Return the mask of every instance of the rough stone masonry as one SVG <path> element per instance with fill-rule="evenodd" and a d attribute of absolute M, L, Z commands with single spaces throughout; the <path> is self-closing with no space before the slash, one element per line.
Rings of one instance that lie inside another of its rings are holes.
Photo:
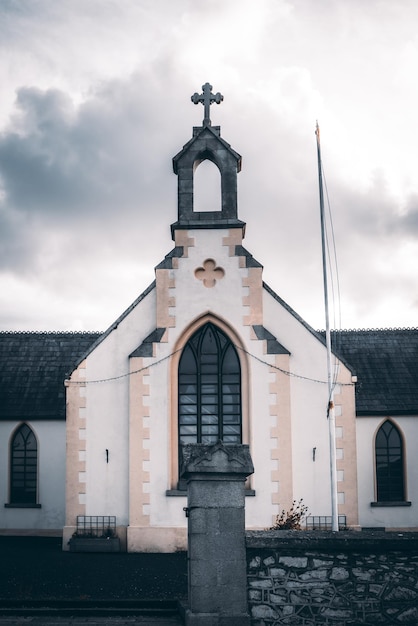
<path fill-rule="evenodd" d="M 418 624 L 418 533 L 350 532 L 335 533 L 319 531 L 278 531 L 274 532 L 247 532 L 248 592 L 252 626 L 280 626 L 288 623 L 294 626 L 315 626 L 319 625 L 348 626 L 372 625 Z"/>

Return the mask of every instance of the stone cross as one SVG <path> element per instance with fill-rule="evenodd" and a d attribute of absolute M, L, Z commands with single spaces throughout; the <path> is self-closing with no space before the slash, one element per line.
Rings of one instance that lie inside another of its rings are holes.
<path fill-rule="evenodd" d="M 214 102 L 220 104 L 223 100 L 223 96 L 219 91 L 215 94 L 211 93 L 212 87 L 207 81 L 202 87 L 203 93 L 199 95 L 196 91 L 191 97 L 191 101 L 195 104 L 202 103 L 204 106 L 204 115 L 203 126 L 211 126 L 210 113 L 210 105 Z"/>

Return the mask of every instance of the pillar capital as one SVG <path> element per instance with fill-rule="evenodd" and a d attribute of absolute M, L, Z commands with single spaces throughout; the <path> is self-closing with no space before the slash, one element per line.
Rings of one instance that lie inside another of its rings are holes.
<path fill-rule="evenodd" d="M 222 480 L 223 476 L 229 480 L 239 480 L 244 479 L 253 473 L 254 469 L 248 445 L 242 444 L 237 444 L 225 445 L 221 440 L 214 444 L 187 444 L 182 446 L 182 457 L 181 474 L 186 480 L 192 477 L 196 480 L 200 475 L 203 480 L 210 480 L 211 475 L 213 480 Z"/>

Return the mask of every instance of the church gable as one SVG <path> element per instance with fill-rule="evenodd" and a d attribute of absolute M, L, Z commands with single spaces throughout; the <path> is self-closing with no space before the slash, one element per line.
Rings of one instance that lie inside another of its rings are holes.
<path fill-rule="evenodd" d="M 307 344 L 314 364 L 321 364 L 324 351 L 323 339 L 312 330 L 306 343 L 307 327 L 278 300 L 265 315 L 265 289 L 262 278 L 263 266 L 243 247 L 244 225 L 238 218 L 236 185 L 242 159 L 221 137 L 206 113 L 203 126 L 194 130 L 192 139 L 174 159 L 174 169 L 178 176 L 178 220 L 171 228 L 176 247 L 155 267 L 155 289 L 116 323 L 88 356 L 85 364 L 87 384 L 92 375 L 100 384 L 86 386 L 85 392 L 73 403 L 75 421 L 68 420 L 82 433 L 80 452 L 86 465 L 71 475 L 75 485 L 78 475 L 92 484 L 94 473 L 99 471 L 101 450 L 108 449 L 111 456 L 120 455 L 123 459 L 112 473 L 111 494 L 117 491 L 117 482 L 129 485 L 129 493 L 120 494 L 114 514 L 129 523 L 127 542 L 134 550 L 156 542 L 184 541 L 185 524 L 180 503 L 173 496 L 185 497 L 179 475 L 182 444 L 213 442 L 214 438 L 250 445 L 256 471 L 248 486 L 258 501 L 247 505 L 251 524 L 268 525 L 281 506 L 290 508 L 295 493 L 305 488 L 293 471 L 304 445 L 312 445 L 309 433 L 319 432 L 327 393 L 300 378 L 298 388 L 289 374 L 301 359 Z M 199 213 L 193 210 L 193 177 L 195 168 L 206 158 L 215 163 L 221 174 L 221 211 Z M 94 492 L 78 480 L 78 509 L 99 513 L 104 495 L 97 487 Z M 327 480 L 318 485 L 317 502 L 326 501 Z M 316 442 L 325 451 L 327 436 L 321 435 Z M 351 522 L 356 523 L 356 503 L 351 508 Z M 326 454 L 322 454 L 318 468 L 326 465 Z M 68 525 L 76 509 L 68 508 Z M 112 449 L 106 446 L 110 434 Z M 299 429 L 306 432 L 301 439 Z"/>

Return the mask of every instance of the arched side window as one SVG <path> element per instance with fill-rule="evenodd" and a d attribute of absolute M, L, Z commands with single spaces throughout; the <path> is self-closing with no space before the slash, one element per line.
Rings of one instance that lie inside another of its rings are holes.
<path fill-rule="evenodd" d="M 221 440 L 226 444 L 242 443 L 241 375 L 240 362 L 235 348 L 226 335 L 212 323 L 206 323 L 190 339 L 184 349 L 179 362 L 178 379 L 178 427 L 179 445 L 190 443 L 204 443 L 211 444 Z"/>
<path fill-rule="evenodd" d="M 36 504 L 37 498 L 37 463 L 38 459 L 36 438 L 30 427 L 26 424 L 22 424 L 15 432 L 11 440 L 10 469 L 10 504 Z"/>
<path fill-rule="evenodd" d="M 401 435 L 397 427 L 391 421 L 386 420 L 379 429 L 376 436 L 375 443 L 376 476 L 377 490 L 377 502 L 401 502 L 405 500 L 404 474 L 404 462 L 403 443 Z"/>

